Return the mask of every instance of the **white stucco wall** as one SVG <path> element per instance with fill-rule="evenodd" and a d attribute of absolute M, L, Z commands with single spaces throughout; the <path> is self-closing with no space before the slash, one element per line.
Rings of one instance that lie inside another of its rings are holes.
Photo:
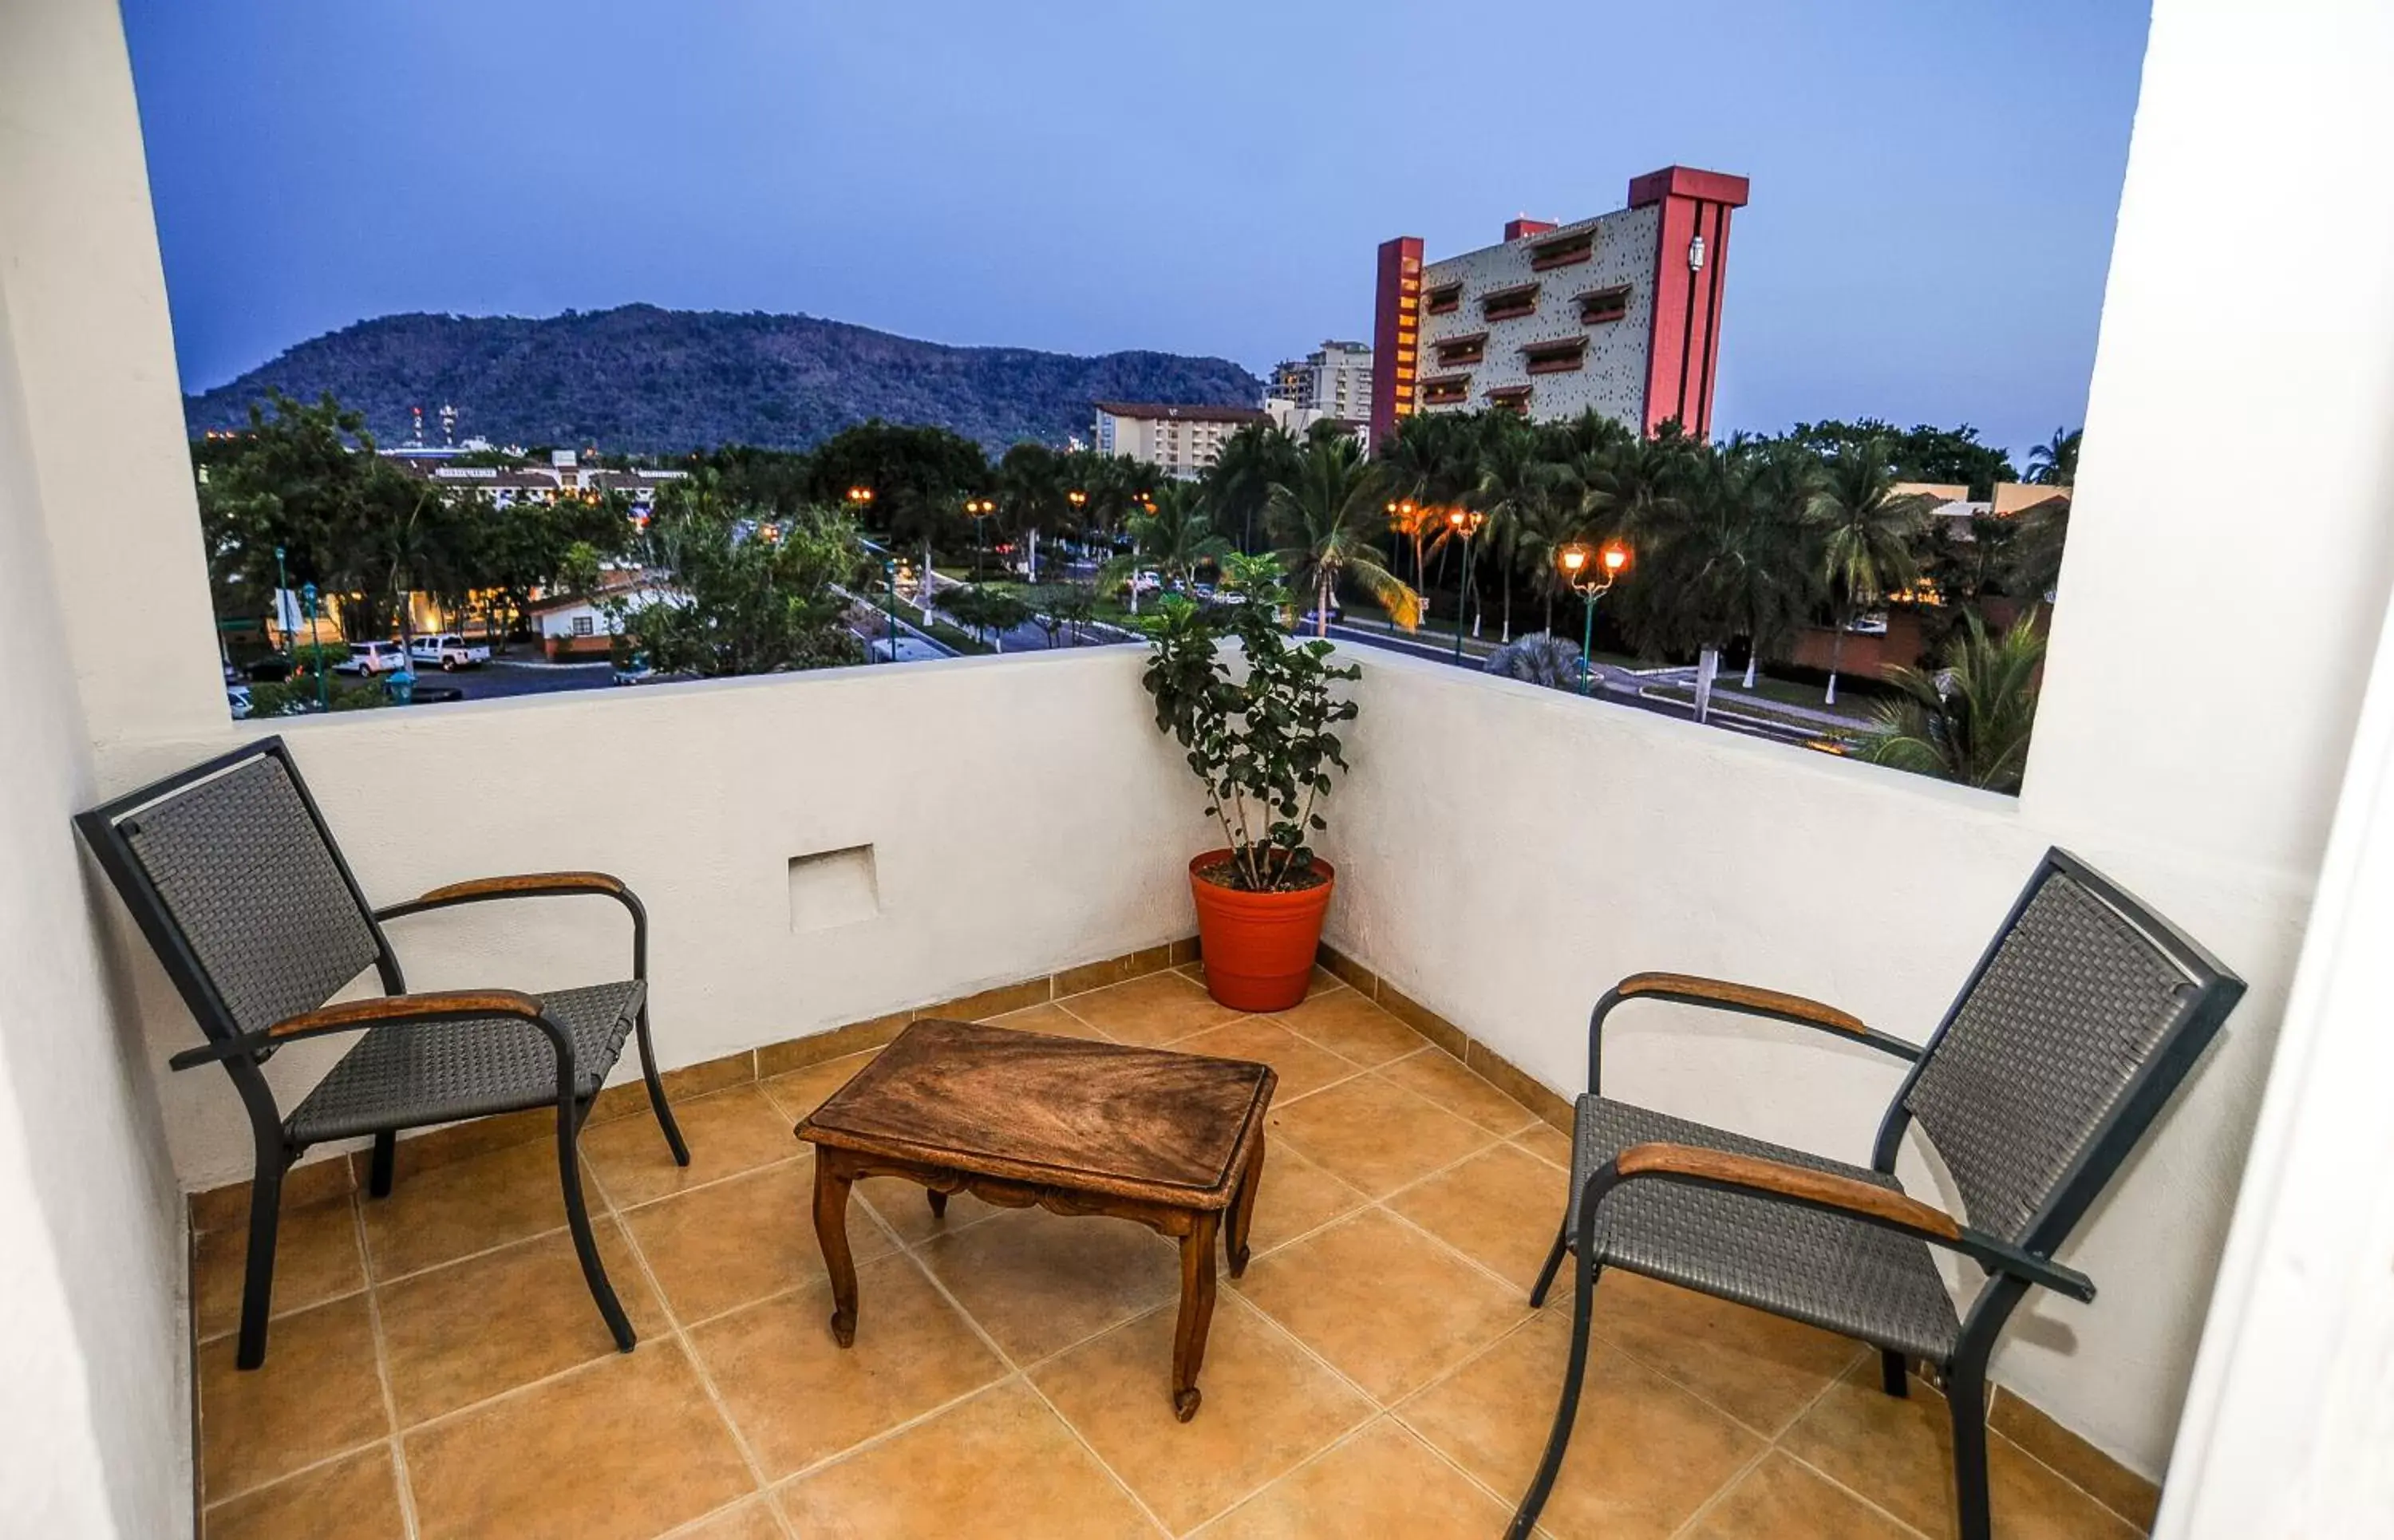
<path fill-rule="evenodd" d="M 1718 973 L 1823 997 L 1900 1035 L 1925 1035 L 2046 844 L 2072 847 L 2203 940 L 2253 986 L 2218 1045 L 2067 1253 L 2104 1291 L 2091 1308 L 2040 1297 L 2017 1318 L 1995 1362 L 1996 1377 L 2145 1473 L 2165 1463 L 2387 590 L 2394 479 L 2394 190 L 2382 174 L 2394 118 L 2341 0 L 2264 7 L 2205 0 L 2158 4 L 2105 304 L 2064 588 L 2025 793 L 2016 802 L 1369 653 L 1352 782 L 1335 805 L 1333 936 L 1414 994 L 1561 1090 L 1584 1084 L 1585 1015 L 1607 983 L 1639 967 Z M 1622 1019 L 1608 1089 L 1849 1159 L 1863 1155 L 1894 1076 L 1879 1060 L 1769 1028 L 1650 1007 Z M 2247 309 L 2228 328 L 2202 302 L 2283 259 L 2282 223 L 2220 219 L 2220 208 L 2262 188 L 2275 209 L 2334 209 L 2333 277 L 2303 303 Z M 2226 444 L 2265 445 L 2289 474 L 2263 506 L 2216 472 Z"/>
<path fill-rule="evenodd" d="M 182 1202 L 168 1167 L 138 1029 L 101 946 L 101 896 L 85 876 L 69 818 L 93 796 L 93 761 L 63 636 L 45 517 L 50 489 L 37 474 L 17 322 L 34 299 L 12 257 L 28 169 L 46 154 L 7 59 L 18 34 L 0 24 L 0 658 L 7 659 L 8 687 L 0 734 L 0 1535 L 154 1537 L 191 1531 Z"/>

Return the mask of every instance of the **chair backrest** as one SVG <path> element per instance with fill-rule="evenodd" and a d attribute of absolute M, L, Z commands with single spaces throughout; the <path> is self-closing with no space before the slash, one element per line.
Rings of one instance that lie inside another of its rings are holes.
<path fill-rule="evenodd" d="M 368 967 L 394 967 L 378 927 L 280 738 L 270 738 L 178 774 L 78 816 L 76 823 L 208 1036 L 218 1039 L 257 1030 L 322 1004 Z"/>
<path fill-rule="evenodd" d="M 2050 850 L 1902 1088 L 1881 1133 L 1882 1168 L 1889 1168 L 1904 1115 L 1916 1119 L 1947 1165 L 1973 1226 L 2041 1253 L 2058 1245 L 2147 1127 L 2241 995 L 2244 984 L 2203 949 L 2074 857 Z"/>

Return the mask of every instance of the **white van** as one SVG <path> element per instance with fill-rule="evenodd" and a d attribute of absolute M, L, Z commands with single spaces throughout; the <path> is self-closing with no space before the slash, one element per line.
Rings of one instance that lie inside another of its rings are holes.
<path fill-rule="evenodd" d="M 335 671 L 369 677 L 399 671 L 406 663 L 406 655 L 398 641 L 359 641 L 350 644 L 349 657 L 333 666 Z"/>

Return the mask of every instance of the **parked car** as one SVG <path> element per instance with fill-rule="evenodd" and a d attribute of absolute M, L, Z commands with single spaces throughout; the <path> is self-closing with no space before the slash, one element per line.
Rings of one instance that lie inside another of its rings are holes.
<path fill-rule="evenodd" d="M 405 652 L 397 640 L 354 642 L 350 644 L 349 656 L 335 665 L 334 671 L 369 677 L 391 673 L 401 669 L 407 662 Z"/>
<path fill-rule="evenodd" d="M 634 686 L 651 681 L 657 677 L 656 671 L 645 652 L 636 652 L 612 669 L 612 683 L 617 686 Z"/>
<path fill-rule="evenodd" d="M 1317 628 L 1321 623 L 1321 617 L 1317 610 L 1309 609 L 1298 617 L 1299 628 Z M 1331 624 L 1337 624 L 1343 620 L 1343 607 L 1334 601 L 1330 608 L 1328 619 Z"/>
<path fill-rule="evenodd" d="M 452 633 L 434 636 L 416 636 L 411 649 L 411 659 L 417 664 L 436 664 L 445 671 L 479 665 L 489 661 L 491 651 L 487 644 L 469 644 L 459 635 Z"/>
<path fill-rule="evenodd" d="M 231 717 L 236 720 L 245 720 L 253 714 L 254 706 L 250 688 L 245 684 L 230 684 L 226 690 Z"/>
<path fill-rule="evenodd" d="M 1154 571 L 1137 572 L 1128 580 L 1128 586 L 1134 592 L 1142 596 L 1159 591 L 1163 586 L 1161 575 Z"/>
<path fill-rule="evenodd" d="M 268 654 L 250 663 L 245 671 L 247 681 L 253 683 L 277 683 L 288 680 L 296 670 L 292 659 L 281 654 Z"/>

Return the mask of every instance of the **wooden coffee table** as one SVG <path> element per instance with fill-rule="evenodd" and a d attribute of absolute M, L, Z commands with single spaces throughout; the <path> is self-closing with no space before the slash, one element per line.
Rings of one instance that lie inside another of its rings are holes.
<path fill-rule="evenodd" d="M 947 1195 L 962 1190 L 998 1205 L 1132 1218 L 1180 1242 L 1181 1285 L 1171 1395 L 1179 1420 L 1193 1417 L 1202 1398 L 1196 1385 L 1216 1298 L 1215 1241 L 1227 1212 L 1230 1271 L 1237 1278 L 1248 1260 L 1248 1237 L 1265 1152 L 1264 1115 L 1276 1085 L 1276 1073 L 1265 1064 L 1121 1046 L 943 1020 L 911 1022 L 875 1060 L 796 1126 L 797 1137 L 817 1146 L 813 1218 L 835 1295 L 831 1328 L 841 1348 L 852 1345 L 858 1315 L 857 1278 L 845 1227 L 849 1187 L 861 1177 L 897 1176 L 924 1185 L 933 1214 L 944 1214 Z"/>

